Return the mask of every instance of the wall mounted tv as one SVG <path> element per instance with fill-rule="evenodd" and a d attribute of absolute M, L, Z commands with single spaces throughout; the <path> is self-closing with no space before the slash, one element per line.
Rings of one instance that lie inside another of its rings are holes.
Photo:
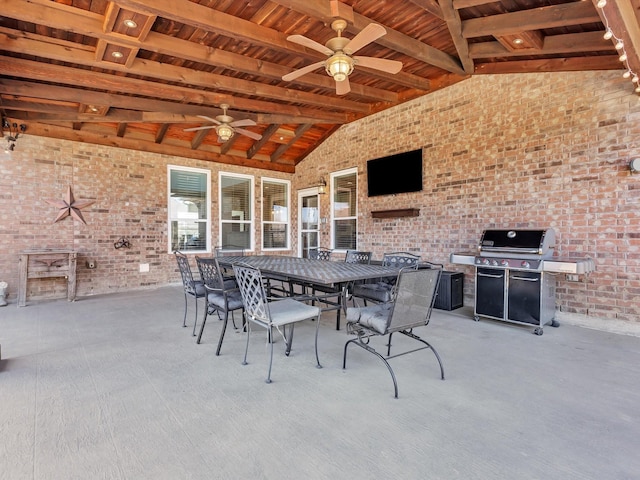
<path fill-rule="evenodd" d="M 423 188 L 422 164 L 422 149 L 410 151 L 374 159 L 367 161 L 367 170 L 368 192 L 369 197 L 421 191 Z"/>

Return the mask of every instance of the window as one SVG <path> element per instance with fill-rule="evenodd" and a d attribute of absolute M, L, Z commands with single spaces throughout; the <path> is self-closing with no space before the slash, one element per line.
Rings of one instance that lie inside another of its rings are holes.
<path fill-rule="evenodd" d="M 333 249 L 340 250 L 357 249 L 357 169 L 354 168 L 331 174 L 332 211 Z"/>
<path fill-rule="evenodd" d="M 276 179 L 262 178 L 262 248 L 266 250 L 283 249 L 289 249 L 290 215 L 290 182 Z"/>
<path fill-rule="evenodd" d="M 210 238 L 210 172 L 206 170 L 169 165 L 168 170 L 168 199 L 169 249 L 170 253 L 176 250 L 202 253 L 211 251 Z"/>
<path fill-rule="evenodd" d="M 220 197 L 220 246 L 229 246 L 240 247 L 246 250 L 253 250 L 253 201 L 254 181 L 253 176 L 234 174 L 220 173 L 219 185 Z"/>

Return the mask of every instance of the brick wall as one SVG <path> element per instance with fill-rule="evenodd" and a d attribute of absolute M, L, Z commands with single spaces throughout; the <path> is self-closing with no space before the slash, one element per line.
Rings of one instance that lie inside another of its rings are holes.
<path fill-rule="evenodd" d="M 373 251 L 377 259 L 388 250 L 405 250 L 420 253 L 425 259 L 445 263 L 447 270 L 465 271 L 465 303 L 473 304 L 473 268 L 449 264 L 450 252 L 474 250 L 484 228 L 555 228 L 557 235 L 557 249 L 562 256 L 593 257 L 598 271 L 575 282 L 568 282 L 563 274 L 558 276 L 557 305 L 560 311 L 640 322 L 640 175 L 629 174 L 628 160 L 640 154 L 640 103 L 631 83 L 616 72 L 584 72 L 580 73 L 479 76 L 430 95 L 342 127 L 297 168 L 296 178 L 357 166 L 359 174 L 359 248 Z M 418 148 L 424 149 L 424 192 L 366 198 L 366 160 Z M 371 210 L 419 207 L 421 215 L 417 218 L 371 219 Z M 331 215 L 325 202 L 323 216 Z"/>
<path fill-rule="evenodd" d="M 174 256 L 168 253 L 167 228 L 167 168 L 168 164 L 211 169 L 212 193 L 212 245 L 217 245 L 218 227 L 218 207 L 217 184 L 219 171 L 256 175 L 256 198 L 259 198 L 259 177 L 263 175 L 275 178 L 290 178 L 290 175 L 255 170 L 195 160 L 31 136 L 20 136 L 14 153 L 0 153 L 0 281 L 9 282 L 9 299 L 15 301 L 18 287 L 18 255 L 21 250 L 39 248 L 72 248 L 78 252 L 77 277 L 77 296 L 81 296 L 153 287 L 181 281 Z M 94 204 L 81 210 L 87 226 L 68 217 L 54 224 L 58 209 L 46 203 L 46 199 L 59 200 L 65 198 L 68 185 L 72 187 L 75 198 L 96 200 Z M 42 279 L 28 280 L 27 299 L 66 298 L 66 279 Z M 115 248 L 114 243 L 124 237 L 130 241 L 131 248 Z M 97 269 L 88 269 L 85 265 L 88 258 L 95 259 Z M 149 264 L 149 273 L 141 273 L 139 264 Z M 194 270 L 196 260 L 190 256 Z"/>
<path fill-rule="evenodd" d="M 466 274 L 466 303 L 472 303 L 473 268 L 448 264 L 450 252 L 473 250 L 484 228 L 556 228 L 559 252 L 564 256 L 591 256 L 596 262 L 598 271 L 573 283 L 559 275 L 557 303 L 560 310 L 640 323 L 640 175 L 629 174 L 628 161 L 640 153 L 640 104 L 630 82 L 616 72 L 586 72 L 582 73 L 480 76 L 341 128 L 299 165 L 294 176 L 194 160 L 22 135 L 13 154 L 0 153 L 0 280 L 9 282 L 10 301 L 17 295 L 18 253 L 27 248 L 75 248 L 78 252 L 78 296 L 151 287 L 180 281 L 173 256 L 167 253 L 166 164 L 212 169 L 212 245 L 217 244 L 217 176 L 219 170 L 256 175 L 256 196 L 259 200 L 260 176 L 293 179 L 292 253 L 297 252 L 296 190 L 315 184 L 321 175 L 346 168 L 359 168 L 359 248 L 372 250 L 378 259 L 387 250 L 410 250 Z M 424 148 L 424 192 L 367 199 L 366 194 L 366 160 L 417 148 Z M 68 219 L 53 225 L 56 210 L 43 199 L 62 199 L 70 184 L 77 199 L 96 199 L 96 203 L 83 210 L 88 226 Z M 64 280 L 29 281 L 29 299 L 65 297 Z M 372 220 L 371 210 L 419 207 L 420 217 Z M 114 249 L 113 243 L 123 236 L 131 240 L 131 249 Z M 330 218 L 328 196 L 323 196 L 321 216 Z M 329 226 L 323 226 L 322 244 L 330 246 Z M 86 258 L 95 258 L 98 267 L 91 271 L 84 266 Z M 139 263 L 150 263 L 149 273 L 139 273 Z M 259 223 L 254 234 L 260 243 Z"/>

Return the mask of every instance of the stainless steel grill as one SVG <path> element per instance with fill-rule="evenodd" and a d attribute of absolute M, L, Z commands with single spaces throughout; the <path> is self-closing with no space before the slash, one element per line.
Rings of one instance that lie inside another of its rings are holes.
<path fill-rule="evenodd" d="M 566 259 L 555 257 L 555 233 L 554 229 L 536 230 L 517 230 L 484 230 L 476 252 L 455 253 L 451 254 L 451 263 L 476 266 L 474 318 L 486 317 L 515 323 L 535 325 L 534 333 L 542 335 L 544 325 L 558 326 L 558 322 L 554 320 L 555 312 L 555 277 L 558 272 L 577 275 L 591 272 L 596 268 L 592 259 Z"/>

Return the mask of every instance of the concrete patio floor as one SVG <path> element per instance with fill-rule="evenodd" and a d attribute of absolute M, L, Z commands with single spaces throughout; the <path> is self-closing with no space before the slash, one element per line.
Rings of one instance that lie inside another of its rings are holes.
<path fill-rule="evenodd" d="M 640 479 L 640 338 L 562 324 L 535 337 L 529 328 L 485 320 L 475 323 L 464 309 L 452 312 L 435 310 L 430 324 L 422 332 L 443 358 L 446 380 L 440 381 L 436 358 L 427 350 L 391 360 L 399 382 L 400 399 L 394 399 L 391 378 L 381 361 L 360 349 L 350 348 L 346 371 L 342 369 L 342 350 L 348 335 L 335 329 L 334 312 L 324 314 L 319 340 L 322 369 L 315 369 L 312 323 L 297 326 L 292 356 L 284 357 L 280 339 L 274 357 L 273 384 L 264 384 L 268 358 L 264 331 L 255 331 L 251 338 L 248 366 L 241 365 L 246 335 L 229 330 L 219 357 L 214 355 L 221 323 L 212 316 L 199 346 L 188 328 L 182 328 L 183 298 L 180 286 L 151 290 L 82 298 L 72 304 L 62 300 L 33 302 L 21 309 L 12 304 L 0 309 L 0 479 L 368 479 Z M 190 302 L 189 327 L 193 325 L 193 306 Z"/>

